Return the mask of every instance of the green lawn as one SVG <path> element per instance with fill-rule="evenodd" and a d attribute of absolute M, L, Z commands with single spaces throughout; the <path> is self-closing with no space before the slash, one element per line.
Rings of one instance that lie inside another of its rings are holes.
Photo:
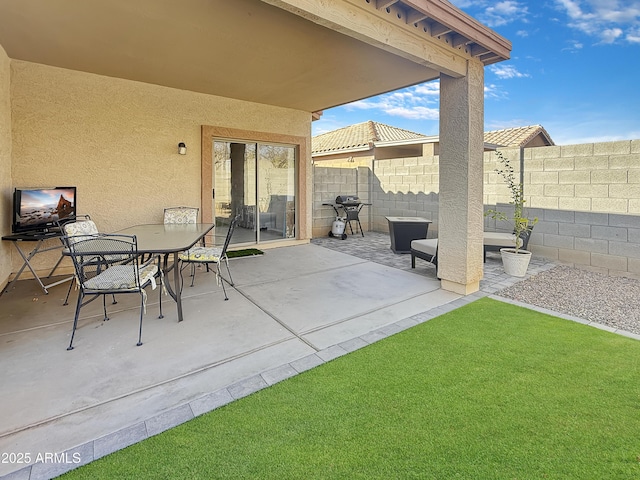
<path fill-rule="evenodd" d="M 453 479 L 640 479 L 640 342 L 600 330 L 489 299 L 483 299 L 271 387 L 67 474 L 65 478 L 109 479 L 120 478 L 210 479 L 215 478 L 331 479 L 397 479 L 414 478 Z"/>

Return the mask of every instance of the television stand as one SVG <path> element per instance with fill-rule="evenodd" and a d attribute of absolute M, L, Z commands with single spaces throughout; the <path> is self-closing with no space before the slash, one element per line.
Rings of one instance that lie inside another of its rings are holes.
<path fill-rule="evenodd" d="M 7 235 L 2 237 L 2 241 L 11 241 L 15 246 L 23 260 L 23 264 L 12 281 L 7 286 L 3 293 L 7 293 L 19 278 L 25 268 L 29 269 L 45 294 L 49 294 L 48 289 L 71 280 L 75 277 L 71 276 L 50 284 L 45 285 L 42 280 L 35 271 L 30 262 L 33 257 L 39 253 L 53 250 L 60 249 L 65 245 L 62 242 L 62 232 L 58 230 L 47 230 L 45 231 L 29 231 Z M 27 254 L 20 248 L 21 242 L 37 242 L 34 248 Z M 60 245 L 58 245 L 42 248 L 45 241 L 54 238 L 60 239 Z M 46 278 L 50 278 L 61 263 L 63 256 L 61 255 L 54 267 Z"/>

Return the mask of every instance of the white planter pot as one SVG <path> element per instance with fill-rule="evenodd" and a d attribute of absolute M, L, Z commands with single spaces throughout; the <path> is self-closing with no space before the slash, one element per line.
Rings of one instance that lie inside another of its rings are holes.
<path fill-rule="evenodd" d="M 517 254 L 514 248 L 502 248 L 500 250 L 503 262 L 504 271 L 509 275 L 519 277 L 525 277 L 532 254 L 531 252 L 520 249 Z"/>

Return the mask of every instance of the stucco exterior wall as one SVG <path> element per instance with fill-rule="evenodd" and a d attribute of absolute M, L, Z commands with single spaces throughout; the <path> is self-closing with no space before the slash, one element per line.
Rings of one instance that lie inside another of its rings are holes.
<path fill-rule="evenodd" d="M 0 201 L 0 233 L 4 235 L 9 234 L 11 229 L 12 215 L 11 156 L 12 147 L 11 134 L 10 76 L 10 60 L 4 50 L 0 45 L 0 190 L 1 194 Z M 4 288 L 7 279 L 11 271 L 11 245 L 7 242 L 0 242 L 0 288 Z"/>
<path fill-rule="evenodd" d="M 78 189 L 78 213 L 89 213 L 102 231 L 115 231 L 133 224 L 162 222 L 163 207 L 181 205 L 199 206 L 201 202 L 201 125 L 213 125 L 253 131 L 310 137 L 311 117 L 309 113 L 118 79 L 13 60 L 11 64 L 12 138 L 12 178 L 14 187 L 75 185 Z M 40 256 L 35 263 L 39 270 L 51 265 L 54 254 Z M 301 200 L 311 223 L 310 194 Z M 186 142 L 187 155 L 177 155 L 178 142 Z M 14 254 L 13 271 L 20 267 L 19 259 Z M 311 165 L 311 156 L 300 160 Z"/>

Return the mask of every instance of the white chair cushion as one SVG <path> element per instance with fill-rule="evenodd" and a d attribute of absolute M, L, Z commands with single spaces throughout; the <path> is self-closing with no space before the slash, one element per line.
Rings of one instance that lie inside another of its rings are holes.
<path fill-rule="evenodd" d="M 197 223 L 198 209 L 194 207 L 176 207 L 174 208 L 169 208 L 165 209 L 164 214 L 164 224 L 193 224 Z"/>
<path fill-rule="evenodd" d="M 186 262 L 201 262 L 205 263 L 210 262 L 218 262 L 222 253 L 222 247 L 206 247 L 196 246 L 185 252 L 179 252 L 179 259 Z"/>
<path fill-rule="evenodd" d="M 516 247 L 516 235 L 512 233 L 494 232 L 484 232 L 484 237 L 483 244 L 486 245 L 501 247 Z"/>
<path fill-rule="evenodd" d="M 137 285 L 135 279 L 135 270 L 134 265 L 130 264 L 113 266 L 107 269 L 95 277 L 88 280 L 84 283 L 84 288 L 91 291 L 132 290 L 137 290 Z M 148 264 L 139 268 L 139 285 L 142 286 L 151 281 L 155 289 L 154 277 L 158 271 L 157 264 Z"/>
<path fill-rule="evenodd" d="M 99 233 L 96 224 L 91 220 L 82 220 L 64 225 L 64 231 L 68 238 L 69 243 L 75 243 L 79 241 L 85 240 Z"/>
<path fill-rule="evenodd" d="M 437 253 L 438 238 L 433 239 L 425 239 L 415 240 L 411 241 L 411 249 L 433 256 Z"/>

